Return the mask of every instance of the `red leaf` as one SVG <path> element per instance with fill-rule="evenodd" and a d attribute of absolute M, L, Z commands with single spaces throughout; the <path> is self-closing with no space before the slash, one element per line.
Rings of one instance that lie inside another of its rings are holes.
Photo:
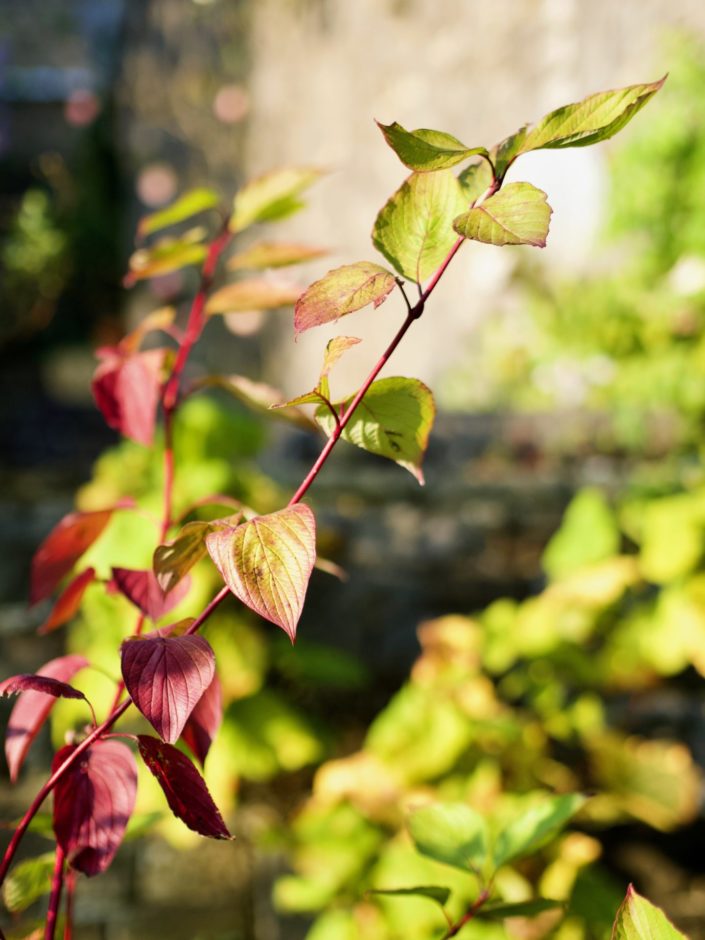
<path fill-rule="evenodd" d="M 172 591 L 165 593 L 160 586 L 154 573 L 150 570 L 136 570 L 121 568 L 112 568 L 114 583 L 120 592 L 147 616 L 154 621 L 158 620 L 176 606 L 187 594 L 191 585 L 190 577 L 186 577 L 180 581 Z"/>
<path fill-rule="evenodd" d="M 37 633 L 44 634 L 49 633 L 66 623 L 75 615 L 79 608 L 84 594 L 87 588 L 93 581 L 95 577 L 95 568 L 89 567 L 74 578 L 63 591 L 55 603 L 49 616 L 39 628 Z"/>
<path fill-rule="evenodd" d="M 191 829 L 204 836 L 219 839 L 228 839 L 232 838 L 219 811 L 212 798 L 203 779 L 187 756 L 174 747 L 150 736 L 138 735 L 139 749 L 147 767 L 156 778 L 165 794 L 169 806 L 174 814 L 179 818 Z"/>
<path fill-rule="evenodd" d="M 220 682 L 216 673 L 211 683 L 204 693 L 192 712 L 182 732 L 182 739 L 197 759 L 203 765 L 213 740 L 217 733 L 222 721 L 222 699 Z"/>
<path fill-rule="evenodd" d="M 105 529 L 114 510 L 112 508 L 93 512 L 76 512 L 66 515 L 53 529 L 39 547 L 32 560 L 31 575 L 30 604 L 35 604 L 49 596 L 56 586 Z"/>
<path fill-rule="evenodd" d="M 94 374 L 92 388 L 95 400 L 108 425 L 128 437 L 146 446 L 152 445 L 161 386 L 160 375 L 166 352 L 163 348 L 140 353 L 126 354 L 124 350 L 115 347 L 99 351 L 101 361 Z"/>
<path fill-rule="evenodd" d="M 174 637 L 151 636 L 130 638 L 122 644 L 122 672 L 126 687 L 136 706 L 163 739 L 173 744 L 180 736 L 191 713 L 205 691 L 212 682 L 215 670 L 215 655 L 207 642 L 203 637 L 187 635 Z"/>
<path fill-rule="evenodd" d="M 54 829 L 58 843 L 66 854 L 72 867 L 88 876 L 99 874 L 109 866 L 124 837 L 124 832 L 134 807 L 137 784 L 137 770 L 134 757 L 128 746 L 113 740 L 98 740 L 88 748 L 60 779 L 54 790 Z M 55 771 L 76 747 L 68 744 L 55 755 L 52 767 Z"/>
<path fill-rule="evenodd" d="M 0 682 L 0 696 L 8 696 L 21 693 L 25 691 L 35 691 L 55 697 L 79 699 L 86 699 L 84 694 L 67 683 L 49 677 L 36 674 L 19 674 Z"/>
<path fill-rule="evenodd" d="M 21 693 L 10 715 L 6 732 L 5 751 L 11 780 L 15 782 L 30 746 L 55 703 L 54 695 L 32 689 Z M 67 682 L 81 669 L 89 665 L 88 659 L 77 655 L 68 655 L 51 660 L 38 670 L 36 675 Z"/>

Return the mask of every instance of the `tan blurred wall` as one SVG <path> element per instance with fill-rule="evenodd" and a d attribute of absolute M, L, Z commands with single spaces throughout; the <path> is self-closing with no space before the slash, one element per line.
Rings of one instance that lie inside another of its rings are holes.
<path fill-rule="evenodd" d="M 698 0 L 423 0 L 256 0 L 251 6 L 251 70 L 248 81 L 252 103 L 245 145 L 247 173 L 252 174 L 286 162 L 313 163 L 334 171 L 313 193 L 309 211 L 288 224 L 289 232 L 334 247 L 334 256 L 308 269 L 308 281 L 341 263 L 376 258 L 368 237 L 376 212 L 404 178 L 404 171 L 382 139 L 372 120 L 448 130 L 470 145 L 491 144 L 554 107 L 605 88 L 655 79 L 668 67 L 663 34 L 677 27 L 705 34 L 705 3 Z M 517 252 L 535 249 L 496 249 L 467 245 L 420 323 L 386 374 L 415 374 L 432 384 L 440 371 L 472 342 L 472 326 L 505 287 Z M 520 160 L 520 174 L 546 190 L 554 210 L 552 233 L 541 261 L 579 269 L 594 242 L 605 192 L 605 165 L 610 145 L 582 150 L 534 154 Z M 339 390 L 346 391 L 359 379 L 403 315 L 399 302 L 390 299 L 381 309 L 348 317 L 335 329 L 310 331 L 293 347 L 291 330 L 285 328 L 269 354 L 269 372 L 292 392 L 310 388 L 327 337 L 341 333 L 365 337 L 336 374 Z"/>

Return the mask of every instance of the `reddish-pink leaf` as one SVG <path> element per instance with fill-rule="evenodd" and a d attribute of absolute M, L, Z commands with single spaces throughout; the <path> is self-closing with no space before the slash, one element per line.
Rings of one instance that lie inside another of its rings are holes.
<path fill-rule="evenodd" d="M 86 750 L 60 779 L 54 790 L 54 829 L 58 843 L 65 853 L 71 866 L 89 876 L 101 873 L 109 866 L 124 837 L 124 832 L 134 807 L 137 784 L 137 770 L 134 757 L 128 746 L 113 740 L 98 740 Z M 52 769 L 56 770 L 76 747 L 68 745 L 55 754 Z"/>
<path fill-rule="evenodd" d="M 364 307 L 371 303 L 376 308 L 384 302 L 395 285 L 395 276 L 386 269 L 372 262 L 362 261 L 340 267 L 329 272 L 321 279 L 313 283 L 296 301 L 294 321 L 296 333 L 330 322 Z"/>
<path fill-rule="evenodd" d="M 95 568 L 89 567 L 78 575 L 68 584 L 55 603 L 49 616 L 37 631 L 41 634 L 46 634 L 58 628 L 70 620 L 78 611 L 85 591 L 95 578 Z"/>
<path fill-rule="evenodd" d="M 257 516 L 234 528 L 225 527 L 214 530 L 206 538 L 207 549 L 229 589 L 245 604 L 263 617 L 281 627 L 294 642 L 309 580 L 316 556 L 315 545 L 316 532 L 314 516 L 310 508 L 301 503 L 264 516 Z"/>
<path fill-rule="evenodd" d="M 215 656 L 210 646 L 203 637 L 189 635 L 172 637 L 153 636 L 130 638 L 121 645 L 122 672 L 126 687 L 136 706 L 164 740 L 173 743 L 179 738 L 192 711 L 213 679 L 215 668 Z"/>
<path fill-rule="evenodd" d="M 82 699 L 86 700 L 84 694 L 67 683 L 49 677 L 36 674 L 19 674 L 0 682 L 0 696 L 8 696 L 28 691 L 37 691 L 55 697 Z"/>
<path fill-rule="evenodd" d="M 192 712 L 182 732 L 182 739 L 197 759 L 203 765 L 211 745 L 217 733 L 222 721 L 222 704 L 221 685 L 216 673 L 211 683 L 204 693 Z"/>
<path fill-rule="evenodd" d="M 138 739 L 140 752 L 150 772 L 155 776 L 163 790 L 171 811 L 191 829 L 204 836 L 219 839 L 228 839 L 232 838 L 219 811 L 212 798 L 203 779 L 187 756 L 173 746 L 146 735 L 139 735 Z"/>
<path fill-rule="evenodd" d="M 152 446 L 161 385 L 161 372 L 166 350 L 158 349 L 127 355 L 117 347 L 99 350 L 100 363 L 94 373 L 92 388 L 95 400 L 108 425 L 122 434 L 146 446 Z"/>
<path fill-rule="evenodd" d="M 191 585 L 190 577 L 184 577 L 173 590 L 167 593 L 161 588 L 153 571 L 149 570 L 136 570 L 121 568 L 112 568 L 113 581 L 118 590 L 143 613 L 152 620 L 158 620 L 175 607 L 187 594 Z"/>
<path fill-rule="evenodd" d="M 32 560 L 31 573 L 30 603 L 34 604 L 48 597 L 57 585 L 104 530 L 111 517 L 113 508 L 91 512 L 76 512 L 66 515 L 49 534 L 39 547 Z"/>
<path fill-rule="evenodd" d="M 11 780 L 15 782 L 30 746 L 42 726 L 55 702 L 54 693 L 29 689 L 21 693 L 10 715 L 6 732 L 5 751 Z M 88 660 L 78 655 L 67 655 L 49 661 L 37 671 L 36 676 L 57 680 L 61 683 L 67 682 L 81 669 L 89 665 Z"/>

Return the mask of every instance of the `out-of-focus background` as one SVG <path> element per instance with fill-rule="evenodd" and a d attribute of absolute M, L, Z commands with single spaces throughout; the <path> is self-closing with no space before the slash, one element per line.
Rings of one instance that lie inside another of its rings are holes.
<path fill-rule="evenodd" d="M 173 937 L 266 940 L 435 937 L 439 924 L 365 899 L 365 890 L 416 874 L 403 839 L 403 808 L 418 791 L 489 805 L 506 794 L 539 788 L 596 792 L 580 825 L 538 864 L 504 878 L 509 895 L 535 886 L 572 904 L 560 937 L 605 937 L 627 881 L 632 880 L 693 937 L 705 937 L 702 793 L 705 723 L 705 480 L 702 467 L 705 397 L 705 6 L 695 0 L 518 0 L 503 4 L 448 0 L 6 0 L 0 7 L 0 594 L 2 675 L 31 670 L 66 649 L 83 651 L 113 676 L 127 610 L 119 599 L 88 593 L 84 613 L 66 632 L 36 638 L 45 610 L 26 609 L 30 555 L 53 524 L 75 504 L 91 509 L 134 494 L 146 508 L 159 505 L 160 461 L 107 429 L 89 394 L 95 347 L 114 343 L 147 312 L 168 301 L 185 314 L 198 277 L 187 269 L 124 288 L 137 220 L 193 186 L 214 186 L 227 204 L 245 179 L 286 163 L 329 169 L 282 233 L 330 250 L 294 275 L 303 286 L 337 264 L 376 257 L 368 238 L 376 213 L 406 174 L 372 120 L 448 130 L 471 146 L 492 144 L 553 108 L 602 89 L 671 75 L 659 96 L 607 146 L 524 156 L 511 173 L 544 188 L 555 211 L 546 251 L 466 246 L 385 374 L 416 375 L 433 388 L 440 409 L 420 488 L 395 465 L 341 447 L 311 492 L 326 554 L 348 571 L 346 583 L 315 574 L 296 647 L 232 605 L 211 627 L 228 704 L 224 729 L 205 776 L 240 838 L 232 846 L 195 840 L 165 817 L 145 840 L 128 843 L 107 875 L 78 885 L 78 940 Z M 283 505 L 317 454 L 317 439 L 267 424 L 226 396 L 190 400 L 176 430 L 183 499 L 226 490 L 264 511 Z M 191 370 L 238 373 L 269 382 L 292 395 L 311 388 L 330 330 L 311 330 L 294 343 L 291 310 L 213 319 Z M 347 320 L 342 331 L 362 338 L 333 376 L 340 395 L 355 389 L 403 314 L 392 302 Z M 149 563 L 147 532 L 121 524 L 91 556 L 97 565 Z M 39 740 L 18 787 L 2 789 L 3 818 L 17 816 L 44 777 L 49 734 Z M 145 779 L 139 818 L 145 825 L 163 806 Z M 68 703 L 55 709 L 54 742 L 78 719 Z M 101 676 L 86 680 L 94 696 L 110 695 Z M 48 850 L 38 834 L 26 847 L 28 857 Z M 215 583 L 212 571 L 201 574 L 204 597 Z"/>

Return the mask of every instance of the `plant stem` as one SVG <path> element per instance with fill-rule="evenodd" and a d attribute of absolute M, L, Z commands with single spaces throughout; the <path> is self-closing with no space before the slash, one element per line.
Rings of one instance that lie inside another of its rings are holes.
<path fill-rule="evenodd" d="M 76 877 L 75 871 L 70 867 L 68 867 L 65 876 L 66 896 L 65 917 L 65 922 L 63 940 L 72 940 L 73 931 L 74 905 Z"/>
<path fill-rule="evenodd" d="M 452 924 L 441 940 L 449 940 L 457 935 L 462 928 L 475 917 L 477 913 L 486 902 L 488 900 L 490 892 L 489 889 L 485 888 L 468 910 L 456 923 Z"/>
<path fill-rule="evenodd" d="M 57 841 L 55 856 L 55 864 L 52 878 L 50 895 L 44 935 L 44 940 L 54 940 L 62 890 L 64 877 L 65 854 Z"/>

